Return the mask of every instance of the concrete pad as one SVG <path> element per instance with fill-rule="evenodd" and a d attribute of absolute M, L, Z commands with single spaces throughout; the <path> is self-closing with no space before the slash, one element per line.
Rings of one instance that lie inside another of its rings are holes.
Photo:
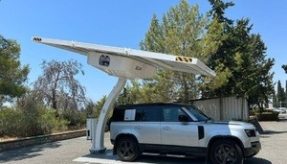
<path fill-rule="evenodd" d="M 108 150 L 107 152 L 103 154 L 89 155 L 77 158 L 72 161 L 75 162 L 88 163 L 92 163 L 109 164 L 115 164 L 113 163 L 122 164 L 132 163 L 130 162 L 125 162 L 119 161 L 115 155 L 114 156 L 112 150 Z M 138 162 L 131 162 L 134 164 L 146 164 L 148 163 Z"/>
<path fill-rule="evenodd" d="M 149 153 L 143 153 L 143 155 L 138 158 L 135 162 L 123 162 L 117 159 L 116 155 L 113 155 L 112 150 L 113 149 L 108 149 L 106 153 L 104 154 L 87 155 L 74 159 L 73 162 L 86 163 L 84 164 L 91 163 L 110 164 L 116 164 L 114 163 L 121 164 L 176 164 L 180 163 L 185 164 L 203 164 L 205 160 L 200 159 L 187 157 L 180 155 L 170 155 L 160 156 L 159 154 Z"/>

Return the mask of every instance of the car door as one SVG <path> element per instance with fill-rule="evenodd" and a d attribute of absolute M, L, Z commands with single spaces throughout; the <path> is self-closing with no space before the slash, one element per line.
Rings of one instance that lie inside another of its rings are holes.
<path fill-rule="evenodd" d="M 136 113 L 134 125 L 134 128 L 137 134 L 137 137 L 140 144 L 145 144 L 160 145 L 161 141 L 160 140 L 160 129 L 161 113 L 160 108 L 156 106 L 140 106 L 136 107 Z"/>
<path fill-rule="evenodd" d="M 193 147 L 197 147 L 198 145 L 198 127 L 197 122 L 193 122 L 192 120 L 183 109 L 179 106 L 163 106 L 162 108 L 162 112 L 161 133 L 161 141 L 162 145 L 171 146 L 178 146 Z M 188 116 L 188 121 L 184 122 L 179 122 L 179 116 L 184 114 L 187 118 Z"/>

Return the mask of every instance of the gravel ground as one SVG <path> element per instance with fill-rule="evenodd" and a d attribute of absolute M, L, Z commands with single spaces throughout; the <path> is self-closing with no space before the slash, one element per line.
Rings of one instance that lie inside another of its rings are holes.
<path fill-rule="evenodd" d="M 0 163 L 11 164 L 51 164 L 58 163 L 56 164 L 80 163 L 72 161 L 80 157 L 89 158 L 93 159 L 95 156 L 89 156 L 90 141 L 87 141 L 85 137 L 78 138 L 62 141 L 40 145 L 32 146 L 14 150 L 7 151 L 0 153 Z M 265 131 L 265 133 L 261 135 L 262 150 L 253 158 L 246 160 L 244 164 L 268 164 L 272 163 L 277 164 L 285 164 L 287 160 L 286 149 L 287 151 L 287 121 L 282 120 L 277 122 L 259 122 Z M 200 164 L 205 162 L 201 159 L 185 159 L 175 158 L 157 157 L 145 156 L 141 158 L 140 157 L 139 162 L 144 163 L 173 164 L 178 163 Z M 109 136 L 110 135 L 106 134 L 105 139 L 105 144 L 108 148 L 112 147 L 109 141 Z M 83 163 L 89 163 L 88 161 Z M 115 161 L 111 163 L 116 163 Z M 92 163 L 92 160 L 89 162 Z"/>

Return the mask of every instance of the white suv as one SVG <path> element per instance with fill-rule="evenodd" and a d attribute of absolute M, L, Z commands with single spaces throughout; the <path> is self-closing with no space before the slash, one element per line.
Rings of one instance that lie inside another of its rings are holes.
<path fill-rule="evenodd" d="M 258 153 L 261 148 L 258 133 L 253 125 L 248 123 L 235 121 L 225 122 L 220 122 L 214 121 L 205 115 L 195 107 L 191 105 L 169 104 L 158 103 L 156 104 L 145 104 L 118 106 L 114 110 L 110 125 L 111 141 L 114 145 L 114 153 L 117 154 L 119 159 L 123 161 L 133 161 L 143 152 L 163 154 L 177 154 L 191 156 L 207 157 L 207 159 L 213 163 L 242 163 L 244 158 L 253 156 Z"/>

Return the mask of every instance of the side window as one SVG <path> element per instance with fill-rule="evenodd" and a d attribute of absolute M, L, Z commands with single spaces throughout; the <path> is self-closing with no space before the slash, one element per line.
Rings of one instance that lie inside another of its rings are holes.
<path fill-rule="evenodd" d="M 113 115 L 111 119 L 111 121 L 118 122 L 119 121 L 123 121 L 124 119 L 124 110 L 122 109 L 116 109 L 118 108 L 114 109 Z"/>
<path fill-rule="evenodd" d="M 179 122 L 178 117 L 181 115 L 186 115 L 189 119 L 189 116 L 183 111 L 182 110 L 180 107 L 175 106 L 173 107 L 163 107 L 163 121 L 166 122 Z"/>
<path fill-rule="evenodd" d="M 144 122 L 159 122 L 161 119 L 161 112 L 159 107 L 153 106 L 144 106 L 146 107 L 142 106 L 144 107 L 137 107 L 136 110 L 136 115 L 135 120 L 141 122 L 141 121 Z"/>

